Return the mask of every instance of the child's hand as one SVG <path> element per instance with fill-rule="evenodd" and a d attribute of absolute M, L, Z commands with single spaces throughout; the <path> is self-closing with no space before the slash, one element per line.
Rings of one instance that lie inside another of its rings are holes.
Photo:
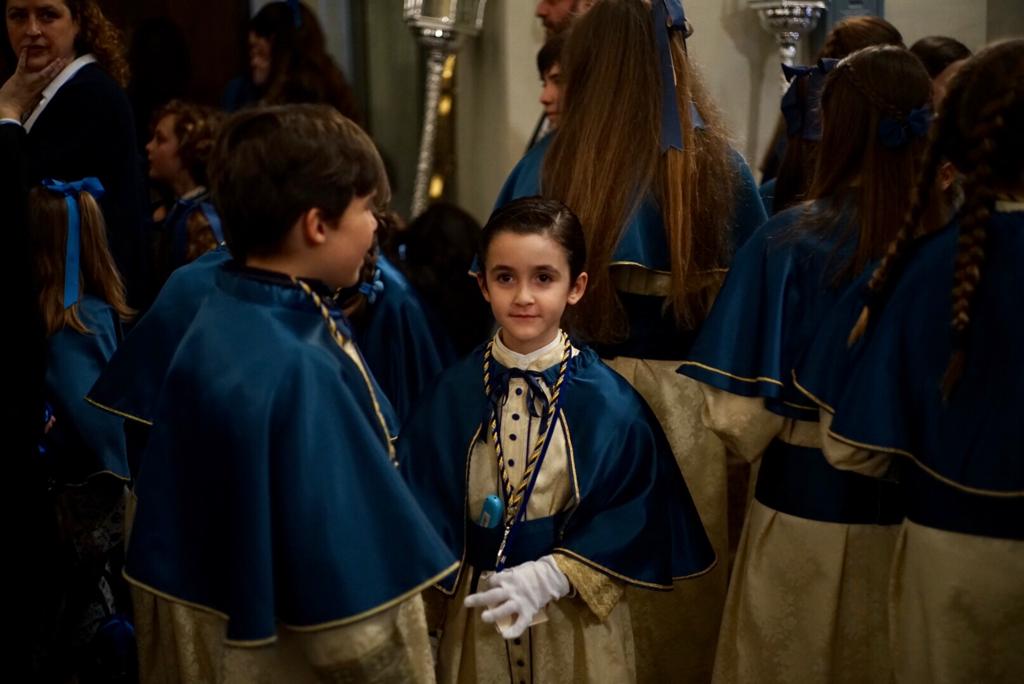
<path fill-rule="evenodd" d="M 537 561 L 531 561 L 503 571 L 487 578 L 491 589 L 468 596 L 464 602 L 467 607 L 488 607 L 481 616 L 484 621 L 490 623 L 499 622 L 499 631 L 505 639 L 513 639 L 522 635 L 531 624 L 539 611 L 552 601 L 569 594 L 570 584 L 565 575 L 560 571 L 552 557 L 548 554 Z M 514 622 L 504 626 L 512 617 L 516 616 Z"/>

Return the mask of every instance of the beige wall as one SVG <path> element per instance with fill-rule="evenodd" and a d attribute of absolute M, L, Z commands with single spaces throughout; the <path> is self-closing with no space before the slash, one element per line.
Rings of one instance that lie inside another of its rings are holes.
<path fill-rule="evenodd" d="M 1024 37 L 1024 0 L 988 0 L 987 27 L 987 40 L 991 41 L 1011 37 Z"/>
<path fill-rule="evenodd" d="M 887 19 L 899 28 L 908 46 L 920 38 L 931 35 L 943 35 L 955 37 L 973 50 L 980 48 L 987 42 L 987 26 L 988 0 L 885 0 L 885 14 Z M 1010 0 L 1020 7 L 1024 7 L 1022 0 Z"/>

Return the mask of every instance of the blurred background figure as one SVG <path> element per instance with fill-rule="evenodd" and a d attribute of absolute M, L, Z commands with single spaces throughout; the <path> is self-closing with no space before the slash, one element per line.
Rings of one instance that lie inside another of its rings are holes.
<path fill-rule="evenodd" d="M 146 145 L 149 167 L 149 178 L 159 187 L 164 198 L 153 211 L 153 273 L 159 288 L 173 270 L 189 262 L 223 242 L 220 221 L 207 189 L 207 162 L 223 117 L 222 113 L 211 108 L 173 99 L 157 111 L 153 118 L 152 137 Z"/>
<path fill-rule="evenodd" d="M 971 50 L 959 41 L 953 38 L 945 36 L 928 36 L 915 42 L 910 49 L 923 63 L 933 81 L 933 98 L 934 104 L 937 108 L 944 97 L 948 84 L 959 68 L 972 54 Z"/>
<path fill-rule="evenodd" d="M 226 110 L 233 111 L 252 104 L 321 103 L 330 105 L 349 118 L 359 120 L 353 92 L 345 76 L 327 52 L 323 30 L 315 15 L 300 2 L 271 2 L 258 11 L 249 23 L 249 74 L 230 82 L 222 103 Z"/>

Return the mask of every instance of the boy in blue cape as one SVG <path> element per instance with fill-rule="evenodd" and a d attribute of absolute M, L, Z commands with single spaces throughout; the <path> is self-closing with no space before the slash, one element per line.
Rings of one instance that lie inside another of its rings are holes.
<path fill-rule="evenodd" d="M 217 271 L 214 285 L 179 344 L 162 383 L 135 491 L 136 505 L 125 574 L 133 586 L 142 681 L 432 681 L 421 590 L 453 571 L 457 563 L 421 512 L 395 470 L 390 438 L 376 389 L 331 293 L 355 282 L 376 228 L 374 196 L 388 192 L 382 163 L 371 141 L 356 125 L 325 106 L 293 106 L 240 113 L 228 122 L 217 143 L 211 164 L 212 185 L 234 261 Z"/>

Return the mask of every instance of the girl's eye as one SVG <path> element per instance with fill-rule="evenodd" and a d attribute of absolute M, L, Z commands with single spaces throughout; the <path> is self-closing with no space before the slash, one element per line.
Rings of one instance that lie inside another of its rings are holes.
<path fill-rule="evenodd" d="M 498 283 L 505 284 L 512 282 L 512 275 L 505 273 L 497 275 L 496 280 Z"/>
<path fill-rule="evenodd" d="M 550 274 L 542 273 L 537 276 L 537 279 L 542 283 L 550 283 L 552 280 Z"/>

